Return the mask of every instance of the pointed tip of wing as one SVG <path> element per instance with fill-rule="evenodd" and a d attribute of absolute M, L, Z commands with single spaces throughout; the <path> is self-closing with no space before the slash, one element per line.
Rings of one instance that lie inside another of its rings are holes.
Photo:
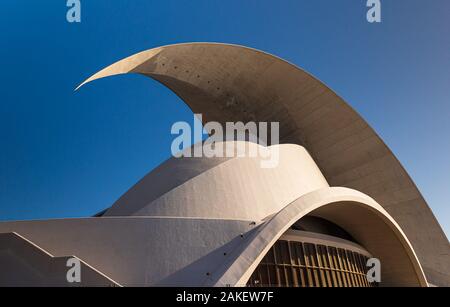
<path fill-rule="evenodd" d="M 156 48 L 141 52 L 121 60 L 107 67 L 96 73 L 84 81 L 78 86 L 76 87 L 74 91 L 78 91 L 80 88 L 86 84 L 96 80 L 111 76 L 130 73 L 131 72 L 139 72 L 134 70 L 139 66 L 155 56 L 163 49 L 161 48 Z"/>

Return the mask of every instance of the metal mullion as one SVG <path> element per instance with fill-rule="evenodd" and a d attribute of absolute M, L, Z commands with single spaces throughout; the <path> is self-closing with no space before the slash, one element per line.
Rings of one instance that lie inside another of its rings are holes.
<path fill-rule="evenodd" d="M 293 282 L 295 287 L 297 287 L 299 286 L 298 279 L 298 275 L 296 266 L 296 262 L 294 259 L 293 255 L 292 244 L 296 244 L 295 243 L 289 242 L 288 246 L 290 258 L 291 264 L 291 271 Z M 296 258 L 297 256 L 297 252 L 295 252 Z M 294 247 L 295 249 L 295 246 Z"/>
<path fill-rule="evenodd" d="M 328 261 L 330 269 L 330 273 L 332 277 L 333 282 L 333 286 L 336 287 L 339 285 L 337 279 L 336 273 L 334 270 L 334 265 L 332 257 L 330 254 L 331 253 L 329 247 L 327 246 L 325 246 L 326 252 L 326 256 L 328 257 Z"/>
<path fill-rule="evenodd" d="M 305 245 L 304 243 L 301 243 L 303 254 L 305 262 L 305 269 L 307 277 L 308 283 L 308 287 L 312 287 L 314 286 L 312 274 L 311 270 L 309 266 L 309 260 L 307 256 Z"/>
<path fill-rule="evenodd" d="M 357 278 L 358 285 L 359 287 L 363 287 L 364 285 L 362 281 L 362 278 L 360 274 L 360 269 L 358 268 L 358 264 L 356 258 L 356 253 L 354 253 L 350 251 L 351 258 L 353 263 L 354 269 L 357 274 L 356 276 Z"/>
<path fill-rule="evenodd" d="M 351 260 L 349 258 L 348 251 L 344 249 L 343 252 L 344 257 L 347 264 L 347 266 L 349 273 L 352 284 L 353 287 L 357 286 L 357 284 L 356 277 L 355 277 L 353 268 L 351 264 Z"/>
<path fill-rule="evenodd" d="M 344 287 L 348 287 L 347 280 L 345 273 L 345 266 L 344 268 L 343 263 L 340 256 L 339 249 L 336 248 L 335 250 L 336 252 L 337 262 L 338 260 L 340 272 L 344 286 Z"/>

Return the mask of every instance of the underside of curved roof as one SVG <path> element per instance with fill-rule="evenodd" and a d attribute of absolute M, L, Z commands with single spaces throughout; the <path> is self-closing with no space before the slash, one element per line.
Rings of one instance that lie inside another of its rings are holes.
<path fill-rule="evenodd" d="M 448 241 L 430 209 L 407 173 L 389 149 L 363 118 L 335 93 L 320 81 L 296 66 L 272 55 L 242 46 L 207 43 L 191 43 L 161 47 L 142 52 L 120 61 L 106 68 L 85 81 L 82 85 L 93 80 L 118 74 L 137 73 L 153 78 L 172 90 L 196 113 L 203 113 L 203 121 L 234 122 L 241 121 L 280 122 L 280 143 L 292 143 L 304 146 L 310 153 L 331 186 L 341 186 L 356 189 L 374 198 L 400 225 L 410 240 L 430 281 L 436 284 L 450 284 L 450 249 Z"/>

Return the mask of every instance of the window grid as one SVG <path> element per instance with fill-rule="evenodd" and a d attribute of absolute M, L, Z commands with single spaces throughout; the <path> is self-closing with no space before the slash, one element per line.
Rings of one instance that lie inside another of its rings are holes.
<path fill-rule="evenodd" d="M 279 287 L 370 287 L 374 286 L 368 282 L 366 275 L 366 267 L 367 257 L 358 253 L 348 250 L 331 246 L 301 242 L 292 241 L 278 240 L 263 259 L 249 280 L 247 285 L 254 287 L 272 286 Z"/>

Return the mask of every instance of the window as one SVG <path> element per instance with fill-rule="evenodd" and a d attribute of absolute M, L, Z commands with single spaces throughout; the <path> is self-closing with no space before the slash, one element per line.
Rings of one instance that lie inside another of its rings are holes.
<path fill-rule="evenodd" d="M 331 246 L 319 245 L 311 243 L 292 241 L 278 240 L 263 259 L 249 280 L 247 285 L 253 287 L 271 286 L 280 287 L 371 287 L 372 285 L 367 281 L 366 274 L 366 267 L 367 257 L 358 253 L 348 250 Z"/>

